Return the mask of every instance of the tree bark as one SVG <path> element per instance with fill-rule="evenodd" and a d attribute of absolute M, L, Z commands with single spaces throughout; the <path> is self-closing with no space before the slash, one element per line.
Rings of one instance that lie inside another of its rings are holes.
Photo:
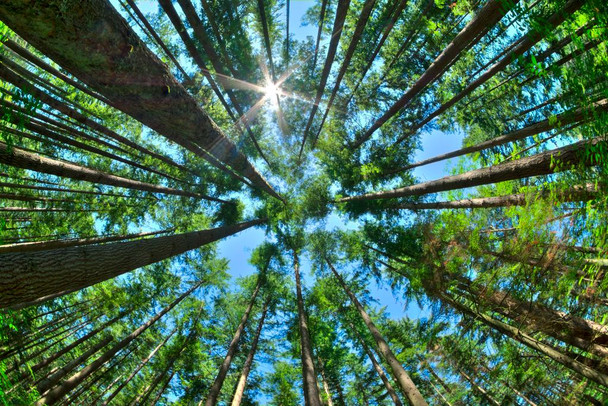
<path fill-rule="evenodd" d="M 413 406 L 426 406 L 428 405 L 420 393 L 416 386 L 395 356 L 380 332 L 376 327 L 372 320 L 354 294 L 350 290 L 343 279 L 330 262 L 326 258 L 326 261 L 333 273 L 349 297 L 352 303 L 356 308 L 377 344 L 379 351 L 391 369 L 394 377 L 405 395 Z"/>
<path fill-rule="evenodd" d="M 547 190 L 530 193 L 523 193 L 491 197 L 483 197 L 441 202 L 403 203 L 388 207 L 390 208 L 403 209 L 407 209 L 415 211 L 419 210 L 440 209 L 463 209 L 523 206 L 536 200 L 549 197 L 552 193 Z M 597 189 L 595 184 L 589 183 L 583 186 L 576 186 L 570 189 L 554 191 L 557 202 L 573 202 L 593 200 L 599 196 L 601 192 Z"/>
<path fill-rule="evenodd" d="M 144 191 L 155 193 L 159 193 L 198 198 L 202 196 L 200 194 L 134 180 L 117 176 L 101 171 L 65 161 L 58 160 L 44 157 L 22 149 L 14 147 L 9 148 L 5 143 L 0 142 L 0 163 L 19 168 L 35 171 L 78 180 Z M 217 201 L 218 199 L 212 198 Z"/>
<path fill-rule="evenodd" d="M 480 394 L 482 395 L 482 396 L 490 405 L 495 406 L 501 406 L 501 403 L 496 400 L 489 394 L 487 390 L 486 390 L 475 382 L 474 380 L 463 371 L 459 369 L 459 373 L 468 381 L 472 388 Z"/>
<path fill-rule="evenodd" d="M 232 339 L 230 343 L 225 357 L 219 369 L 218 374 L 213 384 L 209 390 L 207 397 L 205 401 L 205 406 L 214 406 L 217 402 L 219 395 L 233 358 L 237 351 L 240 339 L 243 332 L 256 298 L 261 286 L 262 280 L 262 275 L 259 273 L 257 283 L 251 298 Z"/>
<path fill-rule="evenodd" d="M 305 312 L 301 283 L 298 254 L 294 248 L 293 253 L 293 263 L 295 276 L 298 314 L 298 322 L 301 346 L 301 362 L 303 382 L 303 389 L 306 406 L 321 406 L 321 401 L 318 387 L 317 376 L 313 360 L 313 355 L 306 311 Z"/>
<path fill-rule="evenodd" d="M 134 340 L 163 316 L 171 310 L 185 298 L 191 294 L 195 290 L 203 284 L 202 280 L 181 295 L 169 305 L 164 308 L 158 313 L 130 334 L 107 351 L 94 361 L 66 380 L 60 385 L 51 390 L 35 403 L 38 406 L 56 402 L 63 398 L 68 392 L 77 386 L 101 367 L 106 362 L 113 358 L 117 353 L 126 347 Z"/>
<path fill-rule="evenodd" d="M 581 164 L 588 167 L 599 164 L 590 156 L 584 156 L 584 152 L 592 147 L 606 145 L 605 141 L 596 138 L 591 140 L 583 140 L 565 147 L 543 152 L 532 156 L 519 159 L 484 168 L 473 170 L 457 175 L 447 176 L 440 179 L 421 183 L 392 190 L 372 193 L 356 196 L 341 198 L 337 202 L 346 202 L 350 201 L 384 199 L 409 196 L 416 196 L 445 191 L 465 188 L 506 181 L 550 174 L 568 170 L 573 165 Z"/>
<path fill-rule="evenodd" d="M 239 378 L 231 404 L 231 406 L 240 406 L 246 385 L 249 373 L 251 369 L 257 349 L 258 343 L 264 323 L 270 300 L 269 298 L 264 304 L 262 312 L 251 347 L 241 371 L 241 374 Z"/>
<path fill-rule="evenodd" d="M 363 348 L 365 352 L 373 366 L 373 367 L 383 383 L 385 387 L 395 406 L 401 406 L 402 404 L 396 392 L 390 382 L 384 371 L 369 347 L 367 345 L 361 337 L 357 337 L 359 342 Z"/>
<path fill-rule="evenodd" d="M 62 248 L 31 253 L 8 253 L 0 255 L 0 308 L 3 308 L 34 300 L 41 297 L 84 288 L 138 268 L 182 253 L 220 239 L 261 223 L 265 220 L 254 220 L 238 224 L 212 229 L 149 239 L 100 245 Z"/>
<path fill-rule="evenodd" d="M 54 0 L 32 4 L 25 3 L 20 0 L 5 0 L 0 5 L 0 19 L 23 38 L 52 59 L 94 90 L 108 99 L 112 106 L 128 114 L 165 137 L 189 149 L 191 143 L 197 144 L 219 160 L 228 163 L 237 171 L 242 173 L 261 189 L 278 198 L 277 194 L 183 87 L 170 73 L 165 65 L 152 54 L 108 1 L 84 0 Z M 53 27 L 63 27 L 59 31 Z"/>
<path fill-rule="evenodd" d="M 350 148 L 354 151 L 372 136 L 374 132 L 378 129 L 387 121 L 409 104 L 412 99 L 420 93 L 423 89 L 434 81 L 444 73 L 448 67 L 456 61 L 467 47 L 471 47 L 482 38 L 482 34 L 499 22 L 502 18 L 518 1 L 515 1 L 506 3 L 499 0 L 489 0 L 477 14 L 463 29 L 441 53 L 435 60 L 411 87 L 378 119 L 371 126 Z"/>

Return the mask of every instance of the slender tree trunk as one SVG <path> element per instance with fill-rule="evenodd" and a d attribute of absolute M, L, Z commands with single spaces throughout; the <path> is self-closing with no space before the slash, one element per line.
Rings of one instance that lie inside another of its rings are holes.
<path fill-rule="evenodd" d="M 225 357 L 219 369 L 218 374 L 213 384 L 209 390 L 207 397 L 205 401 L 205 406 L 214 406 L 217 402 L 226 376 L 230 367 L 232 360 L 236 353 L 241 336 L 243 332 L 256 298 L 261 286 L 262 280 L 262 274 L 259 274 L 257 283 L 251 298 L 232 339 L 230 343 Z"/>
<path fill-rule="evenodd" d="M 104 237 L 99 237 L 75 239 L 57 240 L 40 241 L 0 245 L 0 253 L 17 252 L 21 253 L 26 252 L 31 252 L 70 247 L 105 243 L 110 242 L 136 239 L 136 238 L 152 236 L 171 232 L 175 229 L 170 229 L 151 232 L 129 234 L 125 235 L 116 235 Z"/>
<path fill-rule="evenodd" d="M 202 281 L 196 284 L 181 295 L 173 302 L 167 306 L 149 320 L 111 348 L 94 361 L 66 380 L 60 385 L 51 390 L 39 400 L 36 404 L 38 406 L 59 401 L 70 391 L 77 386 L 101 367 L 106 362 L 113 358 L 118 352 L 125 348 L 134 340 L 163 316 L 171 310 L 185 298 L 191 294 L 195 290 L 202 285 Z"/>
<path fill-rule="evenodd" d="M 487 390 L 486 390 L 475 382 L 474 380 L 463 371 L 459 369 L 459 373 L 467 380 L 473 389 L 477 392 L 482 395 L 482 396 L 490 405 L 495 406 L 501 406 L 501 403 L 496 400 L 489 394 Z"/>
<path fill-rule="evenodd" d="M 392 190 L 372 193 L 339 199 L 338 202 L 346 202 L 350 201 L 384 199 L 409 196 L 415 196 L 482 185 L 555 173 L 567 170 L 573 165 L 581 164 L 588 167 L 599 164 L 589 156 L 585 156 L 584 152 L 594 146 L 604 146 L 605 142 L 600 139 L 596 139 L 580 141 L 565 147 L 543 152 L 532 156 L 484 168 L 473 170 L 457 175 L 449 176 L 436 180 L 421 183 Z"/>
<path fill-rule="evenodd" d="M 410 103 L 412 99 L 416 96 L 427 86 L 433 82 L 445 72 L 460 56 L 464 50 L 471 47 L 483 37 L 482 33 L 484 33 L 500 21 L 505 14 L 518 2 L 516 1 L 506 3 L 499 0 L 489 0 L 477 14 L 463 29 L 441 53 L 435 60 L 411 87 L 378 119 L 371 126 L 351 147 L 352 151 L 360 146 L 372 136 L 374 132 L 378 129 L 387 121 Z"/>
<path fill-rule="evenodd" d="M 552 191 L 545 190 L 531 193 L 523 193 L 499 196 L 464 199 L 452 201 L 438 202 L 406 203 L 399 204 L 388 207 L 399 209 L 407 209 L 415 211 L 419 210 L 440 209 L 464 209 L 524 206 L 536 199 L 546 198 L 552 196 Z M 595 184 L 589 183 L 583 186 L 576 186 L 570 189 L 554 191 L 557 202 L 575 202 L 592 200 L 598 197 L 600 193 Z"/>
<path fill-rule="evenodd" d="M 89 246 L 63 248 L 29 253 L 9 253 L 0 255 L 0 308 L 12 306 L 39 298 L 83 288 L 114 277 L 146 265 L 160 261 L 231 235 L 248 228 L 262 223 L 265 220 L 254 220 L 238 224 L 212 229 L 149 239 Z"/>
<path fill-rule="evenodd" d="M 323 389 L 325 393 L 327 400 L 327 406 L 334 406 L 334 405 L 330 389 L 329 384 L 326 377 L 323 360 L 319 357 L 317 355 L 317 363 L 322 381 Z"/>
<path fill-rule="evenodd" d="M 309 330 L 307 316 L 304 306 L 301 283 L 298 254 L 294 248 L 293 253 L 293 263 L 295 276 L 298 314 L 298 320 L 301 348 L 301 360 L 303 383 L 303 389 L 306 406 L 321 406 L 321 400 L 317 380 L 317 376 L 313 360 L 313 355 Z"/>
<path fill-rule="evenodd" d="M 395 356 L 380 332 L 376 327 L 372 320 L 354 294 L 350 290 L 342 278 L 327 258 L 326 261 L 335 276 L 353 303 L 373 337 L 378 347 L 379 351 L 391 369 L 392 372 L 401 389 L 413 406 L 427 406 L 427 403 L 422 396 L 416 386 Z"/>
<path fill-rule="evenodd" d="M 107 98 L 110 104 L 175 142 L 189 149 L 190 143 L 197 144 L 219 160 L 228 163 L 237 171 L 242 173 L 260 188 L 275 197 L 279 197 L 237 148 L 224 134 L 197 102 L 170 73 L 165 65 L 152 54 L 108 1 L 84 0 L 55 0 L 31 4 L 24 3 L 20 0 L 5 0 L 0 5 L 0 19 L 24 39 L 55 61 L 92 89 Z M 49 30 L 54 30 L 54 36 L 48 37 Z M 63 27 L 58 31 L 52 27 Z M 63 11 L 57 14 L 58 7 Z"/>
<path fill-rule="evenodd" d="M 11 166 L 73 179 L 102 184 L 156 193 L 160 193 L 199 198 L 203 196 L 200 194 L 129 179 L 117 176 L 91 168 L 68 162 L 44 157 L 22 149 L 14 147 L 9 148 L 5 143 L 0 142 L 0 163 L 6 164 Z M 216 201 L 219 199 L 212 198 Z"/>
<path fill-rule="evenodd" d="M 502 145 L 516 141 L 560 127 L 563 127 L 573 123 L 576 126 L 580 125 L 587 121 L 594 110 L 598 112 L 608 111 L 608 99 L 602 99 L 591 106 L 583 109 L 572 110 L 561 114 L 557 116 L 555 121 L 547 119 L 530 125 L 523 128 L 488 140 L 469 147 L 465 147 L 461 149 L 420 161 L 407 166 L 386 172 L 387 175 L 397 173 L 444 160 L 457 157 Z"/>
<path fill-rule="evenodd" d="M 358 340 L 365 352 L 373 366 L 373 367 L 380 378 L 395 406 L 401 406 L 402 403 L 380 364 L 379 364 L 370 348 L 367 345 L 362 338 L 358 336 Z M 352 331 L 356 333 L 353 327 Z"/>
<path fill-rule="evenodd" d="M 231 406 L 240 406 L 245 389 L 249 373 L 252 367 L 258 343 L 264 323 L 267 312 L 270 299 L 267 299 L 264 305 L 255 335 L 252 342 L 251 347 L 241 371 L 241 374 L 239 378 L 231 404 Z"/>
<path fill-rule="evenodd" d="M 134 377 L 138 374 L 140 370 L 144 368 L 147 364 L 155 355 L 168 341 L 177 331 L 179 327 L 177 327 L 167 335 L 165 337 L 140 363 L 122 383 L 106 398 L 103 401 L 102 406 L 107 406 Z"/>
<path fill-rule="evenodd" d="M 312 107 L 305 130 L 299 154 L 299 159 L 301 158 L 308 135 L 312 125 L 315 115 L 324 92 L 329 75 L 337 50 L 339 42 L 350 3 L 350 0 L 338 0 L 338 4 L 331 37 L 322 73 L 316 88 L 317 90 L 314 103 L 313 102 Z"/>

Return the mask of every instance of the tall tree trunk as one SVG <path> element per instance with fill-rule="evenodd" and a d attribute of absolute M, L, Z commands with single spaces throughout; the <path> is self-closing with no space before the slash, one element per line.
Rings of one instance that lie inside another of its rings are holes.
<path fill-rule="evenodd" d="M 176 327 L 149 353 L 131 373 L 108 397 L 103 400 L 102 406 L 107 406 L 134 377 L 138 374 L 140 370 L 144 368 L 147 364 L 155 355 L 168 341 L 177 331 L 179 327 Z"/>
<path fill-rule="evenodd" d="M 327 406 L 334 406 L 334 405 L 329 385 L 325 372 L 324 368 L 323 361 L 320 357 L 317 356 L 317 363 L 322 381 L 323 389 L 325 393 L 327 400 Z"/>
<path fill-rule="evenodd" d="M 401 203 L 388 208 L 407 209 L 415 211 L 419 210 L 440 209 L 463 209 L 523 206 L 536 200 L 552 196 L 552 191 L 547 190 L 528 193 L 522 193 L 499 196 L 474 198 L 440 202 Z M 592 200 L 596 198 L 601 194 L 595 184 L 589 183 L 582 186 L 576 186 L 570 189 L 554 191 L 556 200 L 560 202 L 575 202 Z"/>
<path fill-rule="evenodd" d="M 70 247 L 96 244 L 133 239 L 167 233 L 174 231 L 173 227 L 172 229 L 163 230 L 151 232 L 138 233 L 123 235 L 117 235 L 102 237 L 85 238 L 75 239 L 54 240 L 40 241 L 0 245 L 0 253 L 17 252 L 31 252 Z"/>
<path fill-rule="evenodd" d="M 306 406 L 321 406 L 321 400 L 317 380 L 317 376 L 313 360 L 313 355 L 306 311 L 305 312 L 300 275 L 299 262 L 298 254 L 294 248 L 293 253 L 293 264 L 295 276 L 298 314 L 298 322 L 301 346 L 301 361 L 303 384 L 303 389 Z"/>
<path fill-rule="evenodd" d="M 482 396 L 490 405 L 495 406 L 501 406 L 501 403 L 494 399 L 484 388 L 479 385 L 469 376 L 463 371 L 459 369 L 459 373 L 464 377 L 466 381 L 468 381 L 472 388 Z"/>
<path fill-rule="evenodd" d="M 506 3 L 499 0 L 489 0 L 477 14 L 452 41 L 409 89 L 378 119 L 371 126 L 351 147 L 352 150 L 356 149 L 371 137 L 375 131 L 402 109 L 427 86 L 433 82 L 445 72 L 460 56 L 464 50 L 471 47 L 480 40 L 485 32 L 490 29 L 502 19 L 503 15 L 507 13 L 518 1 Z"/>
<path fill-rule="evenodd" d="M 357 196 L 347 197 L 338 200 L 338 202 L 346 202 L 350 201 L 384 199 L 409 196 L 415 196 L 482 185 L 555 173 L 567 170 L 573 165 L 581 164 L 588 167 L 599 164 L 589 156 L 585 156 L 584 152 L 592 147 L 607 145 L 600 138 L 580 141 L 565 147 L 543 152 L 532 156 L 484 168 L 473 170 L 457 175 L 447 176 L 440 179 L 421 183 L 392 190 L 365 194 Z"/>
<path fill-rule="evenodd" d="M 256 298 L 261 286 L 263 276 L 260 272 L 258 276 L 258 280 L 252 296 L 230 343 L 225 357 L 219 369 L 218 374 L 213 384 L 209 390 L 207 397 L 205 401 L 205 406 L 214 406 L 217 402 L 226 376 L 230 367 L 233 358 L 237 351 L 240 339 L 243 332 Z M 268 267 L 269 262 L 267 264 Z"/>
<path fill-rule="evenodd" d="M 220 239 L 261 223 L 265 220 L 254 220 L 248 222 L 202 231 L 198 231 L 150 239 L 89 246 L 63 248 L 32 253 L 8 253 L 0 255 L 0 309 L 50 295 L 54 295 L 86 287 L 136 269 L 143 266 L 163 260 Z"/>
<path fill-rule="evenodd" d="M 460 149 L 417 162 L 407 166 L 386 172 L 386 175 L 397 173 L 444 160 L 476 152 L 516 141 L 557 128 L 562 128 L 570 124 L 577 126 L 583 124 L 591 117 L 592 111 L 603 112 L 608 110 L 608 99 L 602 99 L 589 107 L 568 111 L 557 116 L 555 121 L 547 119 L 527 126 L 523 128 L 468 147 L 464 147 Z"/>
<path fill-rule="evenodd" d="M 4 143 L 0 141 L 0 163 L 15 167 L 54 175 L 84 181 L 156 193 L 170 194 L 174 195 L 199 198 L 200 194 L 134 180 L 117 176 L 101 171 L 65 161 L 48 158 L 39 155 L 16 147 L 9 147 Z"/>
<path fill-rule="evenodd" d="M 258 343 L 264 323 L 270 300 L 268 298 L 264 304 L 261 316 L 251 346 L 243 366 L 241 372 L 231 404 L 231 406 L 240 406 L 245 389 L 249 373 L 251 369 L 257 348 Z"/>
<path fill-rule="evenodd" d="M 167 313 L 171 310 L 194 291 L 201 286 L 203 282 L 201 280 L 181 295 L 174 301 L 138 328 L 107 351 L 94 361 L 66 380 L 60 385 L 51 390 L 36 403 L 37 406 L 56 402 L 64 397 L 70 391 L 77 386 L 101 367 L 106 362 L 113 358 L 117 353 L 126 347 L 134 340 Z"/>
<path fill-rule="evenodd" d="M 315 97 L 305 130 L 299 154 L 299 158 L 301 158 L 308 135 L 313 123 L 314 118 L 325 89 L 327 81 L 337 50 L 339 42 L 350 3 L 350 0 L 338 0 L 338 3 L 334 23 L 327 54 L 321 76 L 317 85 Z"/>
<path fill-rule="evenodd" d="M 358 340 L 372 364 L 373 367 L 380 378 L 395 406 L 401 406 L 402 403 L 380 364 L 379 364 L 370 348 L 367 345 L 362 338 L 358 336 Z M 354 326 L 352 331 L 356 333 Z"/>
<path fill-rule="evenodd" d="M 352 303 L 356 308 L 377 344 L 379 351 L 391 369 L 394 377 L 398 383 L 401 389 L 413 406 L 426 406 L 428 405 L 420 393 L 416 386 L 395 356 L 380 332 L 376 327 L 372 320 L 354 294 L 350 290 L 343 279 L 327 258 L 326 261 L 333 273 L 349 297 Z"/>
<path fill-rule="evenodd" d="M 275 197 L 280 197 L 261 176 L 246 158 L 224 134 L 197 102 L 170 73 L 165 65 L 152 54 L 108 1 L 84 0 L 54 0 L 33 4 L 26 4 L 19 0 L 5 0 L 0 5 L 0 19 L 19 35 L 91 88 L 108 99 L 112 106 L 128 114 L 160 134 L 189 149 L 191 143 L 198 145 L 221 161 L 228 163 L 237 171 L 242 173 L 260 188 Z M 52 27 L 63 27 L 59 31 Z M 63 11 L 57 14 L 58 7 Z"/>

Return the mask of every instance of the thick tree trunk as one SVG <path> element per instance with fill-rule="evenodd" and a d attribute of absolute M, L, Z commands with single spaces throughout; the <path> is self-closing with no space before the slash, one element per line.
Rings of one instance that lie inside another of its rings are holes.
<path fill-rule="evenodd" d="M 380 332 L 376 327 L 372 320 L 354 294 L 350 290 L 343 279 L 330 262 L 326 258 L 326 261 L 333 273 L 349 297 L 352 303 L 356 308 L 377 344 L 379 351 L 391 369 L 394 377 L 403 392 L 413 406 L 426 406 L 428 405 L 420 393 L 415 384 L 411 379 L 401 364 L 395 356 Z"/>
<path fill-rule="evenodd" d="M 313 354 L 308 324 L 307 315 L 305 310 L 300 276 L 299 261 L 298 255 L 294 248 L 293 255 L 293 262 L 295 277 L 298 314 L 298 322 L 301 346 L 301 362 L 303 382 L 303 389 L 306 406 L 321 406 L 321 400 L 317 380 L 317 376 L 313 360 Z"/>
<path fill-rule="evenodd" d="M 277 194 L 196 102 L 170 73 L 165 65 L 152 54 L 108 1 L 84 0 L 55 0 L 30 4 L 17 0 L 5 0 L 0 5 L 0 19 L 18 34 L 94 90 L 107 98 L 112 106 L 128 114 L 162 135 L 189 149 L 191 143 L 199 145 L 219 160 L 228 163 L 237 171 L 242 173 L 261 189 L 278 198 Z M 59 31 L 53 27 L 63 27 Z"/>
<path fill-rule="evenodd" d="M 134 180 L 117 176 L 101 171 L 65 161 L 58 160 L 44 157 L 22 149 L 14 147 L 9 148 L 5 143 L 0 142 L 0 163 L 15 167 L 68 178 L 90 182 L 150 192 L 198 198 L 202 197 L 200 194 Z M 212 198 L 216 201 L 219 199 Z"/>
<path fill-rule="evenodd" d="M 84 288 L 146 265 L 160 261 L 231 235 L 248 228 L 262 223 L 265 220 L 255 220 L 229 226 L 150 239 L 90 246 L 62 248 L 31 253 L 9 253 L 0 255 L 0 308 L 7 307 L 34 300 L 38 298 Z"/>
<path fill-rule="evenodd" d="M 67 393 L 77 386 L 96 371 L 104 364 L 111 359 L 120 351 L 126 347 L 134 340 L 167 313 L 171 310 L 194 291 L 201 286 L 203 282 L 201 281 L 196 284 L 181 295 L 169 305 L 164 308 L 158 313 L 130 334 L 107 351 L 94 361 L 66 380 L 60 385 L 51 390 L 36 403 L 37 406 L 56 402 L 63 398 Z"/>
<path fill-rule="evenodd" d="M 573 165 L 581 164 L 587 166 L 597 165 L 592 156 L 585 156 L 585 151 L 592 147 L 606 145 L 603 140 L 596 138 L 591 140 L 583 140 L 562 148 L 543 152 L 535 155 L 508 162 L 504 162 L 497 165 L 470 171 L 457 175 L 447 176 L 440 179 L 421 183 L 392 190 L 371 193 L 339 199 L 338 202 L 344 202 L 362 200 L 386 199 L 409 196 L 416 196 L 445 191 L 465 188 L 506 181 L 556 173 L 567 170 Z"/>
<path fill-rule="evenodd" d="M 402 403 L 393 387 L 390 382 L 383 369 L 376 359 L 373 353 L 361 337 L 358 337 L 358 340 L 365 352 L 373 366 L 373 367 L 380 378 L 395 406 L 401 406 Z"/>
<path fill-rule="evenodd" d="M 441 75 L 457 60 L 465 49 L 472 46 L 482 38 L 482 34 L 499 22 L 502 18 L 517 2 L 515 1 L 507 3 L 497 0 L 489 0 L 477 14 L 463 29 L 441 53 L 435 60 L 410 88 L 378 119 L 372 125 L 351 147 L 353 150 L 359 147 L 372 136 L 374 132 L 378 129 L 387 121 L 394 116 L 402 109 L 408 105 L 412 99 L 418 95 L 423 89 L 434 81 Z"/>
<path fill-rule="evenodd" d="M 241 371 L 241 374 L 239 378 L 231 404 L 231 406 L 240 406 L 246 385 L 249 373 L 251 369 L 257 349 L 257 347 L 266 316 L 270 299 L 268 299 L 264 304 L 262 312 L 255 335 L 252 342 L 251 347 Z"/>
<path fill-rule="evenodd" d="M 552 193 L 551 191 L 542 191 L 530 193 L 523 193 L 500 196 L 475 198 L 441 202 L 403 203 L 388 207 L 399 209 L 407 209 L 415 211 L 419 210 L 440 209 L 463 209 L 523 206 L 537 199 L 549 197 L 554 194 L 557 201 L 562 202 L 588 201 L 597 198 L 600 194 L 600 190 L 597 189 L 595 184 L 589 183 L 583 186 L 576 186 L 570 189 L 556 191 Z"/>
<path fill-rule="evenodd" d="M 231 364 L 232 360 L 235 355 L 243 332 L 256 298 L 261 286 L 262 280 L 262 274 L 259 274 L 257 283 L 251 298 L 232 339 L 230 343 L 225 357 L 219 369 L 218 374 L 213 384 L 209 390 L 207 397 L 205 401 L 205 406 L 214 406 L 217 402 L 225 379 Z"/>

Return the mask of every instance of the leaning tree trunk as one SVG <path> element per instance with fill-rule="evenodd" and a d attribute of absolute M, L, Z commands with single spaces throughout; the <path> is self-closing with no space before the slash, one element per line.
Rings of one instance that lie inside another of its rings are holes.
<path fill-rule="evenodd" d="M 130 334 L 107 351 L 94 361 L 66 380 L 60 385 L 51 390 L 39 400 L 36 404 L 38 406 L 59 401 L 70 391 L 76 387 L 116 355 L 120 351 L 126 347 L 144 332 L 195 290 L 201 286 L 203 282 L 201 280 L 181 295 L 174 301 Z"/>
<path fill-rule="evenodd" d="M 392 373 L 403 392 L 413 406 L 426 406 L 428 405 L 420 393 L 415 384 L 395 356 L 380 332 L 374 324 L 372 320 L 356 297 L 348 287 L 343 279 L 327 258 L 326 261 L 333 273 L 347 294 L 369 330 L 375 341 L 381 354 L 391 369 Z"/>
<path fill-rule="evenodd" d="M 265 220 L 254 220 L 238 224 L 212 229 L 149 239 L 100 245 L 73 247 L 29 253 L 9 253 L 0 255 L 0 309 L 44 297 L 56 295 L 80 289 L 117 276 L 146 265 L 160 261 L 215 241 L 263 222 Z"/>
<path fill-rule="evenodd" d="M 478 384 L 469 376 L 463 371 L 459 369 L 459 372 L 465 380 L 467 380 L 473 389 L 479 393 L 491 406 L 500 406 L 501 404 L 489 394 L 490 393 Z"/>
<path fill-rule="evenodd" d="M 365 352 L 386 389 L 393 402 L 397 406 L 402 406 L 402 403 L 381 366 L 376 359 L 376 358 L 370 349 L 361 337 L 358 337 L 358 340 L 363 348 Z"/>
<path fill-rule="evenodd" d="M 69 162 L 44 157 L 34 153 L 15 147 L 10 147 L 6 144 L 0 141 L 0 163 L 19 168 L 90 182 L 156 193 L 170 194 L 174 195 L 199 198 L 200 194 L 134 180 L 110 174 L 105 172 Z"/>
<path fill-rule="evenodd" d="M 585 152 L 594 147 L 602 147 L 607 144 L 599 138 L 584 140 L 558 149 L 547 151 L 528 157 L 484 168 L 473 170 L 457 175 L 447 176 L 440 179 L 421 183 L 392 190 L 371 193 L 339 199 L 338 202 L 345 202 L 363 200 L 385 199 L 409 196 L 415 196 L 451 190 L 466 188 L 535 176 L 546 175 L 567 170 L 574 165 L 581 164 L 588 167 L 599 164 L 589 155 L 585 156 Z"/>
<path fill-rule="evenodd" d="M 88 0 L 53 0 L 32 4 L 17 0 L 5 0 L 0 5 L 0 20 L 27 41 L 95 91 L 108 99 L 110 105 L 128 114 L 162 135 L 196 153 L 191 147 L 191 143 L 198 145 L 221 161 L 228 163 L 236 170 L 242 173 L 261 189 L 278 198 L 277 194 L 255 169 L 247 159 L 223 133 L 198 103 L 170 73 L 167 67 L 150 51 L 108 1 Z M 59 31 L 53 27 L 63 27 Z"/>
<path fill-rule="evenodd" d="M 576 186 L 572 188 L 563 190 L 559 190 L 552 192 L 551 190 L 535 191 L 531 193 L 522 193 L 499 196 L 474 198 L 440 202 L 402 203 L 389 206 L 387 208 L 406 209 L 415 211 L 419 210 L 442 209 L 464 209 L 524 206 L 538 198 L 540 199 L 550 197 L 555 194 L 556 200 L 560 202 L 576 202 L 592 200 L 600 196 L 600 192 L 595 184 L 589 183 L 583 186 Z"/>
<path fill-rule="evenodd" d="M 294 248 L 293 255 L 293 263 L 295 276 L 298 314 L 298 321 L 301 345 L 301 360 L 303 383 L 303 389 L 305 400 L 305 404 L 311 406 L 321 406 L 321 402 L 313 359 L 311 342 L 306 312 L 304 306 L 300 275 L 298 255 Z"/>
<path fill-rule="evenodd" d="M 232 339 L 230 343 L 225 357 L 219 369 L 218 374 L 208 393 L 207 397 L 205 401 L 205 406 L 214 406 L 217 402 L 219 395 L 233 358 L 237 351 L 241 335 L 242 335 L 250 313 L 253 307 L 262 282 L 262 274 L 260 274 L 255 288 L 251 298 Z"/>
<path fill-rule="evenodd" d="M 258 343 L 264 323 L 270 300 L 269 298 L 264 304 L 262 312 L 251 347 L 244 364 L 235 391 L 231 404 L 231 406 L 240 406 L 246 385 L 249 373 L 251 369 L 257 348 Z"/>
<path fill-rule="evenodd" d="M 351 147 L 353 150 L 359 147 L 372 136 L 374 132 L 378 129 L 387 121 L 394 116 L 402 109 L 408 105 L 412 99 L 416 96 L 427 86 L 433 82 L 444 73 L 446 69 L 454 63 L 460 56 L 464 50 L 471 47 L 482 38 L 482 34 L 491 28 L 501 20 L 504 14 L 514 7 L 517 1 L 508 2 L 508 3 L 498 0 L 489 0 L 477 14 L 462 30 L 409 89 L 378 119 L 371 126 Z"/>

